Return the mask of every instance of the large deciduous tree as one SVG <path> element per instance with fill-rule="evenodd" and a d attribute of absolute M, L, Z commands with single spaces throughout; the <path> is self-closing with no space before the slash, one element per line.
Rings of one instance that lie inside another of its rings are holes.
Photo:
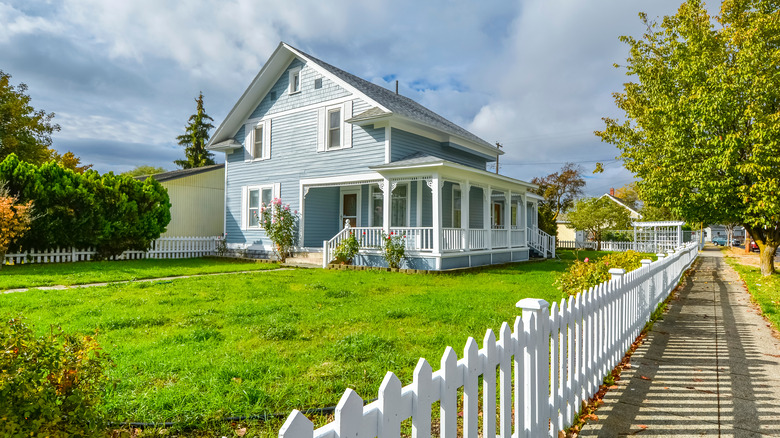
<path fill-rule="evenodd" d="M 605 197 L 579 200 L 575 203 L 574 208 L 567 213 L 567 218 L 575 229 L 580 230 L 588 231 L 597 243 L 597 250 L 601 250 L 601 243 L 604 231 L 609 230 L 624 230 L 631 227 L 631 219 L 628 210 L 609 199 Z"/>
<path fill-rule="evenodd" d="M 622 122 L 605 117 L 606 129 L 595 134 L 620 148 L 626 167 L 640 178 L 639 187 L 646 200 L 660 208 L 664 207 L 690 222 L 742 224 L 760 247 L 762 275 L 774 273 L 773 257 L 780 241 L 780 68 L 780 4 L 775 0 L 723 0 L 719 17 L 711 17 L 700 0 L 690 0 L 682 4 L 675 15 L 664 17 L 660 23 L 648 22 L 646 15 L 639 15 L 648 28 L 642 39 L 620 37 L 631 48 L 626 67 L 632 82 L 625 83 L 623 92 L 615 93 L 616 105 L 625 112 L 626 120 Z"/>
<path fill-rule="evenodd" d="M 190 116 L 188 125 L 185 129 L 185 134 L 177 136 L 178 144 L 185 147 L 186 160 L 175 160 L 174 163 L 184 169 L 201 167 L 215 164 L 212 153 L 206 150 L 205 146 L 208 142 L 209 136 L 209 131 L 215 127 L 209 122 L 214 120 L 205 112 L 202 93 L 201 92 L 196 100 L 197 106 L 196 113 Z"/>
<path fill-rule="evenodd" d="M 531 182 L 540 186 L 532 191 L 545 199 L 539 204 L 540 225 L 541 229 L 550 234 L 557 235 L 557 229 L 556 222 L 559 216 L 573 207 L 576 199 L 582 195 L 585 184 L 582 167 L 573 163 L 566 163 L 560 170 L 544 177 L 534 177 Z"/>
<path fill-rule="evenodd" d="M 10 84 L 11 75 L 0 70 L 0 161 L 4 160 L 10 154 L 16 154 L 21 160 L 37 164 L 41 164 L 54 157 L 54 152 L 50 147 L 52 142 L 51 133 L 61 130 L 59 126 L 53 123 L 54 113 L 47 113 L 42 110 L 35 110 L 30 104 L 31 97 L 26 94 L 27 84 L 21 83 L 15 87 Z"/>

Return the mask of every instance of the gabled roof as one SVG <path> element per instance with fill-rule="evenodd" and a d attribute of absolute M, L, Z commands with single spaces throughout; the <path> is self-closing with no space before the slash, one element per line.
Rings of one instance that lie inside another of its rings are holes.
<path fill-rule="evenodd" d="M 483 155 L 487 152 L 492 156 L 504 154 L 501 150 L 470 132 L 407 97 L 403 96 L 344 71 L 283 42 L 282 41 L 238 101 L 217 129 L 209 142 L 209 149 L 220 149 L 213 146 L 228 141 L 282 74 L 294 57 L 299 58 L 328 78 L 367 102 L 373 107 L 347 121 L 354 122 L 371 120 L 381 117 L 389 117 L 413 123 L 455 137 L 453 141 L 467 147 L 472 147 Z"/>
<path fill-rule="evenodd" d="M 625 204 L 623 201 L 616 197 L 609 194 L 605 194 L 598 198 L 601 199 L 605 197 L 606 197 L 621 206 L 633 213 L 637 215 L 640 219 L 644 216 L 643 215 Z"/>
<path fill-rule="evenodd" d="M 146 175 L 135 177 L 136 180 L 144 181 L 150 177 L 160 182 L 164 182 L 202 173 L 218 170 L 224 167 L 224 163 L 188 169 L 182 169 L 151 175 Z"/>

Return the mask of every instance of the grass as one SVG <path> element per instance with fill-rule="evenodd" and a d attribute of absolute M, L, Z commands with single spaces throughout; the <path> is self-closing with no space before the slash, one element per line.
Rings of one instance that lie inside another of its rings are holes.
<path fill-rule="evenodd" d="M 210 421 L 230 416 L 256 415 L 335 405 L 346 388 L 353 388 L 366 400 L 374 397 L 387 370 L 395 371 L 404 385 L 410 383 L 418 357 L 426 357 L 436 371 L 445 346 L 452 346 L 460 356 L 469 335 L 480 341 L 489 327 L 497 332 L 503 320 L 511 323 L 519 313 L 514 304 L 526 296 L 558 302 L 563 296 L 552 284 L 576 256 L 570 251 L 561 251 L 561 260 L 532 262 L 437 275 L 413 275 L 375 271 L 292 270 L 182 279 L 166 282 L 128 283 L 74 290 L 37 290 L 0 296 L 1 317 L 23 316 L 42 334 L 54 323 L 68 332 L 90 333 L 98 330 L 98 340 L 117 365 L 110 373 L 119 383 L 106 394 L 106 409 L 116 421 L 164 422 L 169 421 L 190 424 L 201 430 L 222 430 L 229 425 Z M 595 251 L 579 251 L 579 258 L 599 256 Z M 261 427 L 279 428 L 280 422 Z M 44 265 L 50 270 L 57 270 L 56 265 Z"/>
<path fill-rule="evenodd" d="M 768 277 L 763 277 L 759 268 L 742 264 L 732 257 L 726 257 L 726 261 L 739 273 L 740 277 L 744 280 L 753 299 L 759 306 L 763 315 L 774 325 L 775 329 L 780 330 L 780 274 L 776 273 Z"/>
<path fill-rule="evenodd" d="M 160 278 L 174 276 L 270 269 L 278 268 L 278 264 L 212 257 L 187 259 L 149 259 L 122 261 L 102 261 L 66 263 L 8 265 L 0 268 L 0 290 L 58 285 L 73 285 L 106 282 L 126 281 L 140 279 Z"/>

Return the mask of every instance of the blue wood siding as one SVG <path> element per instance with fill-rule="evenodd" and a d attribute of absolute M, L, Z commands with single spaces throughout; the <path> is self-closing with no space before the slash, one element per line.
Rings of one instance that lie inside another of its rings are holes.
<path fill-rule="evenodd" d="M 449 228 L 453 227 L 453 215 L 452 208 L 453 206 L 452 191 L 454 184 L 452 182 L 446 181 L 443 187 L 441 196 L 442 202 L 442 227 Z"/>
<path fill-rule="evenodd" d="M 308 220 L 304 219 L 304 239 L 303 246 L 308 247 L 321 247 L 323 240 L 329 240 L 339 232 L 339 221 L 340 189 L 337 187 L 329 187 L 325 188 L 311 188 L 305 198 L 305 213 Z"/>
<path fill-rule="evenodd" d="M 432 227 L 432 192 L 430 188 L 426 184 L 422 186 L 422 214 L 421 216 L 422 222 L 420 226 L 425 227 Z"/>
<path fill-rule="evenodd" d="M 358 226 L 368 227 L 370 223 L 370 218 L 369 214 L 370 210 L 369 208 L 370 198 L 370 191 L 368 185 L 361 185 L 361 207 L 360 205 L 361 212 L 361 221 Z"/>
<path fill-rule="evenodd" d="M 353 137 L 352 148 L 333 151 L 317 152 L 317 110 L 311 109 L 280 116 L 271 119 L 271 159 L 262 161 L 244 161 L 244 147 L 226 155 L 228 177 L 226 187 L 226 204 L 227 208 L 226 227 L 229 243 L 245 243 L 269 245 L 263 231 L 240 230 L 242 186 L 280 183 L 282 201 L 290 204 L 292 209 L 300 209 L 299 195 L 300 179 L 354 174 L 368 172 L 368 167 L 384 163 L 384 129 L 368 129 L 352 126 Z M 353 114 L 364 111 L 370 107 L 361 100 L 353 100 Z M 242 125 L 234 137 L 237 142 L 244 144 L 244 128 Z"/>
<path fill-rule="evenodd" d="M 418 208 L 417 195 L 417 187 L 420 182 L 416 181 L 412 181 L 410 184 L 409 202 L 410 220 L 409 226 L 414 227 L 421 226 L 417 222 L 417 212 Z"/>
<path fill-rule="evenodd" d="M 457 163 L 484 170 L 486 167 L 486 159 L 459 149 L 447 146 L 437 141 L 418 135 L 407 132 L 393 127 L 391 137 L 391 161 L 397 161 L 415 153 L 419 152 L 451 161 Z"/>
<path fill-rule="evenodd" d="M 484 225 L 483 214 L 484 205 L 483 204 L 483 189 L 479 187 L 471 187 L 469 195 L 469 228 L 482 229 Z"/>
<path fill-rule="evenodd" d="M 249 118 L 261 118 L 268 115 L 338 98 L 348 96 L 350 93 L 300 60 L 296 58 L 290 64 L 252 113 Z M 289 94 L 289 72 L 296 68 L 301 68 L 300 74 L 301 88 L 300 93 Z M 320 89 L 314 89 L 315 79 L 322 79 L 322 85 Z M 270 99 L 275 94 L 277 99 Z"/>

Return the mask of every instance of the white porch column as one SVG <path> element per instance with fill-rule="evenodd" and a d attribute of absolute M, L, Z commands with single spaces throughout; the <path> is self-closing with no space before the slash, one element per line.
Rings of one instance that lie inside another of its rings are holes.
<path fill-rule="evenodd" d="M 431 181 L 432 201 L 432 215 L 433 237 L 433 252 L 438 255 L 441 251 L 442 221 L 442 211 L 440 178 L 438 174 L 434 174 Z"/>
<path fill-rule="evenodd" d="M 391 214 L 390 210 L 391 206 L 392 189 L 391 184 L 389 179 L 385 178 L 384 177 L 382 186 L 383 194 L 383 229 L 385 234 L 389 236 L 390 230 L 390 222 Z"/>
<path fill-rule="evenodd" d="M 470 183 L 466 179 L 465 183 L 461 184 L 461 226 L 463 235 L 462 242 L 462 249 L 468 251 L 470 246 L 469 238 L 470 220 Z"/>
<path fill-rule="evenodd" d="M 504 191 L 505 199 L 504 220 L 505 228 L 507 236 L 507 248 L 511 248 L 513 246 L 512 243 L 511 215 L 511 204 L 512 194 L 511 190 Z"/>
<path fill-rule="evenodd" d="M 483 211 L 483 229 L 487 230 L 486 237 L 487 249 L 492 250 L 493 246 L 492 241 L 492 225 L 491 220 L 492 198 L 492 188 L 489 184 L 483 191 L 483 202 L 484 206 Z"/>
<path fill-rule="evenodd" d="M 524 232 L 525 239 L 524 246 L 528 246 L 529 237 L 528 232 L 528 226 L 527 215 L 528 217 L 527 208 L 527 192 L 522 194 L 521 201 L 521 210 L 522 228 Z"/>

